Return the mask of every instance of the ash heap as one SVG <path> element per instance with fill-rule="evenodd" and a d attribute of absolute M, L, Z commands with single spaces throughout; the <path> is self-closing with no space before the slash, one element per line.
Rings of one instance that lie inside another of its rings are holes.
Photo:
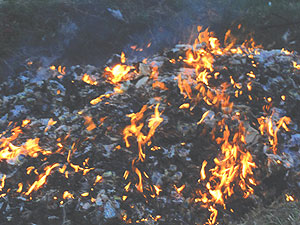
<path fill-rule="evenodd" d="M 193 45 L 181 44 L 170 50 L 135 63 L 129 63 L 124 54 L 113 56 L 104 69 L 88 65 L 66 68 L 62 66 L 39 67 L 39 62 L 28 61 L 23 70 L 13 82 L 9 80 L 0 85 L 1 103 L 0 122 L 0 224 L 6 224 L 191 224 L 235 224 L 252 209 L 267 205 L 280 198 L 286 201 L 298 201 L 300 180 L 299 166 L 300 154 L 299 110 L 300 98 L 300 56 L 286 50 L 264 50 L 250 41 L 238 46 L 227 31 L 224 48 L 212 33 L 199 27 L 199 34 Z M 35 79 L 38 74 L 48 78 L 41 80 Z"/>

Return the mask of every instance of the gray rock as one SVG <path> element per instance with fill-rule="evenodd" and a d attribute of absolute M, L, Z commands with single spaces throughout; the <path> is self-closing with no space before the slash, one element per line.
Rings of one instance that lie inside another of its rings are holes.
<path fill-rule="evenodd" d="M 107 201 L 104 206 L 104 216 L 107 220 L 108 219 L 116 217 L 116 211 L 114 207 L 113 206 L 110 201 Z"/>

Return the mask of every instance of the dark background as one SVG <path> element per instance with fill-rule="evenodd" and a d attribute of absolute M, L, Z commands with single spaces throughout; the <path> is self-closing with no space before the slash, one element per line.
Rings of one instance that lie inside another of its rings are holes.
<path fill-rule="evenodd" d="M 42 66 L 47 66 L 51 64 L 67 66 L 79 64 L 90 64 L 98 66 L 103 65 L 112 54 L 124 51 L 129 58 L 138 58 L 146 57 L 178 43 L 188 43 L 194 38 L 197 25 L 208 27 L 217 34 L 221 40 L 227 30 L 231 29 L 233 34 L 237 37 L 240 42 L 252 35 L 256 42 L 268 49 L 277 48 L 285 48 L 291 50 L 300 51 L 300 46 L 296 37 L 300 34 L 300 2 L 295 0 L 274 0 L 270 1 L 258 0 L 124 0 L 30 0 L 23 1 L 17 0 L 3 0 L 0 4 L 0 76 L 2 81 L 12 75 L 17 76 L 24 68 L 24 64 L 28 61 L 38 62 Z M 134 45 L 143 48 L 142 52 L 134 51 L 129 47 Z M 111 10 L 116 10 L 120 13 L 121 17 L 114 16 Z M 237 30 L 238 24 L 242 24 L 242 29 Z M 151 41 L 151 47 L 146 47 Z"/>

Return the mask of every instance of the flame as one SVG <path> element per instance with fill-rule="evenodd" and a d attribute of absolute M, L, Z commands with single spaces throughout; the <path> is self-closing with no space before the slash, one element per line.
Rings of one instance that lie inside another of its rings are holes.
<path fill-rule="evenodd" d="M 178 86 L 180 90 L 181 94 L 182 94 L 186 97 L 184 98 L 188 97 L 190 100 L 192 97 L 192 90 L 190 85 L 188 81 L 184 79 L 182 80 L 181 74 L 180 73 L 177 77 L 178 82 Z"/>
<path fill-rule="evenodd" d="M 24 127 L 30 123 L 31 121 L 32 120 L 27 119 L 22 121 L 22 125 L 20 126 Z"/>
<path fill-rule="evenodd" d="M 189 103 L 185 103 L 181 105 L 180 104 L 179 109 L 186 109 L 190 108 L 190 104 Z"/>
<path fill-rule="evenodd" d="M 3 187 L 4 189 L 5 183 L 6 175 L 4 174 L 1 179 L 0 182 L 0 191 L 2 191 Z"/>
<path fill-rule="evenodd" d="M 239 188 L 246 198 L 254 192 L 253 187 L 256 183 L 253 177 L 253 170 L 256 166 L 252 159 L 251 154 L 244 147 L 246 143 L 245 134 L 245 129 L 241 121 L 237 132 L 231 134 L 228 127 L 223 120 L 217 124 L 223 132 L 223 137 L 216 138 L 213 130 L 212 135 L 213 139 L 220 145 L 221 151 L 220 155 L 214 159 L 215 167 L 210 169 L 206 174 L 207 161 L 203 161 L 201 170 L 199 183 L 204 185 L 205 192 L 203 193 L 199 190 L 200 197 L 194 200 L 198 202 L 202 202 L 202 206 L 208 209 L 211 214 L 207 224 L 215 224 L 218 213 L 216 205 L 220 205 L 225 208 L 225 200 L 234 194 L 234 189 Z M 260 54 L 255 48 L 255 44 L 252 40 L 244 42 L 241 47 L 233 48 L 235 43 L 235 39 L 231 37 L 231 31 L 228 31 L 225 36 L 225 41 L 226 47 L 222 49 L 219 42 L 208 29 L 201 32 L 202 27 L 198 27 L 199 34 L 192 47 L 186 51 L 186 58 L 178 57 L 178 61 L 182 60 L 188 68 L 193 68 L 195 73 L 185 71 L 177 76 L 177 81 L 180 92 L 185 98 L 189 98 L 194 103 L 203 100 L 208 106 L 212 106 L 222 110 L 223 113 L 230 116 L 233 110 L 233 104 L 230 100 L 230 95 L 226 93 L 230 84 L 224 83 L 220 85 L 220 88 L 212 88 L 210 85 L 210 80 L 220 78 L 220 72 L 215 72 L 214 64 L 215 56 L 222 55 L 228 52 L 231 54 L 248 54 L 253 60 L 253 55 Z M 163 120 L 160 116 L 157 105 L 154 113 L 149 120 L 148 125 L 149 130 L 147 135 L 145 132 L 145 126 L 142 120 L 147 109 L 147 106 L 143 106 L 139 112 L 128 115 L 131 119 L 131 125 L 127 126 L 123 131 L 123 138 L 128 149 L 131 145 L 128 138 L 132 137 L 136 138 L 139 155 L 138 158 L 132 161 L 132 170 L 137 176 L 137 182 L 135 185 L 139 192 L 143 192 L 143 182 L 148 178 L 147 174 L 135 166 L 137 161 L 143 162 L 146 156 L 145 151 L 145 146 L 151 144 L 151 138 L 154 134 L 157 128 Z M 237 97 L 243 93 L 243 86 L 230 77 L 232 86 L 237 89 L 234 94 Z M 158 74 L 158 67 L 153 67 L 150 77 L 154 79 L 153 88 L 161 84 L 157 82 Z M 202 115 L 202 117 L 197 125 L 201 124 L 211 111 L 209 110 Z M 253 80 L 256 76 L 251 70 L 247 75 Z M 190 107 L 189 103 L 185 103 L 178 107 L 181 109 Z M 252 84 L 250 80 L 247 85 L 248 92 L 252 90 Z M 124 187 L 127 192 L 131 184 L 131 181 Z M 178 188 L 174 185 L 179 194 L 185 186 Z M 127 170 L 123 177 L 127 180 L 129 172 Z M 177 59 L 171 59 L 169 63 L 176 63 Z M 254 60 L 252 63 L 253 67 L 258 67 Z"/>
<path fill-rule="evenodd" d="M 205 159 L 202 164 L 201 173 L 200 171 L 201 179 L 201 180 L 205 180 L 206 179 L 205 168 L 207 164 L 207 162 Z"/>
<path fill-rule="evenodd" d="M 278 153 L 277 152 L 278 139 L 277 134 L 280 128 L 282 127 L 287 131 L 289 131 L 289 128 L 287 126 L 291 121 L 291 119 L 290 118 L 285 116 L 279 119 L 279 120 L 275 125 L 271 115 L 270 117 L 266 117 L 262 116 L 259 118 L 258 117 L 258 122 L 260 125 L 259 129 L 261 133 L 261 135 L 267 134 L 269 140 L 269 144 L 270 144 L 274 154 Z"/>
<path fill-rule="evenodd" d="M 47 177 L 49 176 L 51 172 L 54 168 L 59 167 L 59 163 L 54 163 L 56 164 L 50 165 L 45 167 L 44 170 L 45 172 L 43 174 L 39 175 L 38 180 L 33 183 L 25 194 L 25 195 L 29 195 L 33 192 L 31 191 L 36 191 L 42 187 L 46 182 L 47 181 Z"/>
<path fill-rule="evenodd" d="M 300 70 L 300 64 L 298 64 L 294 61 L 291 63 L 293 63 L 293 67 L 298 70 Z"/>
<path fill-rule="evenodd" d="M 289 51 L 283 48 L 282 47 L 281 52 L 287 55 L 291 55 L 293 53 Z"/>
<path fill-rule="evenodd" d="M 99 175 L 98 174 L 94 183 L 94 187 L 97 183 L 99 183 L 103 180 L 102 176 Z"/>
<path fill-rule="evenodd" d="M 159 196 L 159 195 L 162 190 L 159 186 L 153 185 L 153 186 L 155 190 L 156 195 Z"/>
<path fill-rule="evenodd" d="M 61 64 L 58 68 L 58 72 L 62 75 L 65 75 L 66 74 L 65 71 L 66 68 L 61 66 Z"/>
<path fill-rule="evenodd" d="M 44 131 L 45 132 L 47 132 L 49 128 L 57 123 L 58 122 L 54 121 L 51 117 L 48 122 L 47 126 Z"/>
<path fill-rule="evenodd" d="M 202 123 L 203 121 L 207 116 L 210 112 L 211 111 L 207 111 L 202 115 L 202 119 L 201 117 L 200 121 L 197 122 L 198 125 Z"/>
<path fill-rule="evenodd" d="M 295 198 L 291 195 L 285 194 L 286 200 L 288 202 L 295 201 Z"/>
<path fill-rule="evenodd" d="M 162 82 L 157 81 L 153 83 L 152 86 L 153 89 L 158 88 L 162 90 L 168 90 L 168 89 L 163 82 Z"/>
<path fill-rule="evenodd" d="M 82 78 L 82 82 L 83 81 L 88 84 L 93 85 L 97 85 L 98 83 L 98 82 L 92 79 L 89 75 L 85 73 Z"/>
<path fill-rule="evenodd" d="M 136 161 L 141 161 L 142 163 L 145 159 L 146 155 L 144 151 L 144 147 L 148 144 L 148 146 L 151 142 L 151 139 L 155 133 L 155 132 L 158 127 L 163 121 L 161 114 L 158 109 L 160 104 L 157 104 L 154 110 L 154 114 L 149 118 L 148 122 L 148 126 L 149 130 L 147 136 L 141 131 L 144 127 L 144 123 L 140 120 L 142 120 L 147 109 L 147 105 L 144 105 L 139 112 L 126 115 L 131 118 L 131 124 L 126 127 L 123 131 L 123 138 L 128 149 L 131 145 L 128 139 L 130 137 L 135 137 L 137 142 L 138 148 L 138 155 L 137 159 L 132 160 L 132 170 L 138 177 L 138 182 L 135 186 L 139 192 L 143 193 L 143 173 L 147 180 L 149 177 L 146 172 L 141 172 L 136 166 Z M 125 181 L 128 178 L 129 172 L 126 170 L 124 174 Z M 159 193 L 159 189 L 157 186 L 153 186 L 157 196 Z M 127 192 L 131 184 L 131 181 L 124 187 Z M 152 191 L 152 186 L 151 189 Z"/>
<path fill-rule="evenodd" d="M 70 198 L 74 199 L 74 196 L 70 193 L 67 191 L 66 190 L 63 194 L 63 199 L 70 199 Z"/>
<path fill-rule="evenodd" d="M 125 65 L 123 65 L 125 62 L 126 60 L 125 55 L 122 51 L 121 56 L 121 63 L 123 64 L 118 64 L 113 67 L 114 68 L 107 67 L 104 69 L 105 71 L 104 75 L 107 77 L 108 81 L 112 83 L 113 84 L 118 84 L 118 83 L 127 79 L 128 79 L 128 76 L 127 76 L 129 72 L 133 67 Z"/>
<path fill-rule="evenodd" d="M 28 139 L 25 144 L 24 144 L 20 146 L 16 146 L 15 144 L 11 143 L 16 140 L 22 132 L 21 128 L 20 127 L 16 127 L 11 130 L 11 136 L 7 137 L 3 137 L 4 133 L 3 132 L 0 136 L 0 161 L 5 160 L 16 160 L 19 155 L 28 155 L 35 158 L 41 153 L 41 154 L 46 155 L 52 154 L 52 152 L 51 151 L 47 151 L 40 148 L 38 142 L 39 142 L 39 138 L 32 139 Z"/>
<path fill-rule="evenodd" d="M 223 206 L 225 209 L 225 200 L 229 197 L 234 194 L 235 185 L 238 185 L 240 189 L 244 194 L 244 198 L 246 198 L 255 191 L 251 186 L 257 185 L 252 177 L 253 173 L 252 171 L 256 166 L 252 160 L 252 156 L 247 150 L 242 148 L 243 144 L 245 144 L 245 129 L 241 122 L 238 131 L 238 132 L 233 135 L 233 141 L 229 142 L 230 132 L 227 125 L 223 126 L 223 137 L 216 138 L 217 143 L 221 144 L 221 155 L 214 159 L 215 167 L 209 170 L 210 172 L 210 176 L 206 175 L 205 169 L 207 165 L 207 161 L 203 161 L 200 173 L 200 182 L 204 182 L 207 193 L 197 192 L 202 197 L 196 201 L 198 202 L 202 202 L 202 206 L 208 209 L 211 213 L 210 217 L 207 223 L 210 224 L 215 224 L 218 212 L 214 205 L 217 204 Z"/>
<path fill-rule="evenodd" d="M 111 83 L 116 84 L 126 79 L 126 76 L 131 69 L 131 67 L 129 66 L 118 64 L 111 69 L 109 67 L 105 68 L 105 70 L 107 73 L 108 79 Z"/>
<path fill-rule="evenodd" d="M 89 196 L 89 192 L 85 192 L 81 194 L 82 197 L 86 197 Z"/>
<path fill-rule="evenodd" d="M 96 98 L 91 100 L 90 103 L 93 105 L 97 104 L 102 101 L 103 101 L 104 98 L 108 98 L 114 94 L 102 94 L 104 95 L 100 95 L 100 96 Z"/>
<path fill-rule="evenodd" d="M 20 193 L 21 193 L 23 188 L 23 184 L 21 183 L 19 183 L 18 186 L 17 192 Z"/>
<path fill-rule="evenodd" d="M 88 116 L 84 116 L 85 121 L 84 124 L 84 125 L 88 127 L 86 128 L 89 132 L 90 131 L 96 128 L 96 126 L 94 122 L 93 121 L 92 117 Z"/>
<path fill-rule="evenodd" d="M 144 135 L 141 131 L 145 124 L 140 122 L 144 115 L 144 113 L 147 109 L 147 107 L 145 104 L 142 108 L 139 113 L 134 113 L 127 115 L 127 116 L 131 118 L 131 125 L 127 126 L 123 131 L 123 137 L 127 148 L 130 147 L 130 143 L 129 143 L 128 139 L 130 136 L 134 136 L 137 138 L 139 153 L 139 160 L 144 161 L 145 157 L 145 154 L 143 150 L 143 146 L 145 146 L 150 140 L 154 134 L 157 128 L 163 120 L 164 119 L 160 117 L 161 113 L 160 114 L 158 110 L 159 104 L 157 104 L 155 108 L 155 114 L 150 116 L 152 117 L 149 119 L 148 126 L 150 129 L 147 135 Z"/>
<path fill-rule="evenodd" d="M 185 185 L 180 186 L 182 187 L 177 188 L 177 187 L 175 184 L 174 187 L 177 193 L 179 194 L 184 190 L 185 186 Z"/>

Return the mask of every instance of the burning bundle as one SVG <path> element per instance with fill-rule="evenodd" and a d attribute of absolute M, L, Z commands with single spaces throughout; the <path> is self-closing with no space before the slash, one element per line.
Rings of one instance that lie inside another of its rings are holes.
<path fill-rule="evenodd" d="M 188 224 L 228 224 L 235 219 L 233 215 L 240 215 L 273 199 L 288 194 L 294 201 L 297 194 L 297 183 L 292 181 L 297 175 L 296 165 L 292 160 L 298 156 L 299 146 L 299 113 L 296 106 L 299 102 L 299 71 L 297 54 L 283 50 L 266 51 L 258 47 L 251 40 L 237 47 L 234 42 L 228 43 L 230 32 L 225 37 L 226 46 L 222 47 L 218 40 L 208 30 L 202 31 L 199 26 L 199 35 L 193 45 L 178 45 L 173 49 L 131 65 L 126 60 L 124 52 L 120 56 L 120 63 L 101 69 L 90 66 L 83 67 L 77 66 L 69 68 L 52 66 L 47 72 L 51 78 L 33 84 L 24 72 L 16 90 L 12 90 L 7 82 L 1 85 L 2 102 L 1 123 L 3 130 L 0 138 L 1 188 L 1 222 L 19 224 L 23 221 L 30 223 L 97 223 Z M 290 179 L 290 187 L 270 184 L 280 182 Z"/>

